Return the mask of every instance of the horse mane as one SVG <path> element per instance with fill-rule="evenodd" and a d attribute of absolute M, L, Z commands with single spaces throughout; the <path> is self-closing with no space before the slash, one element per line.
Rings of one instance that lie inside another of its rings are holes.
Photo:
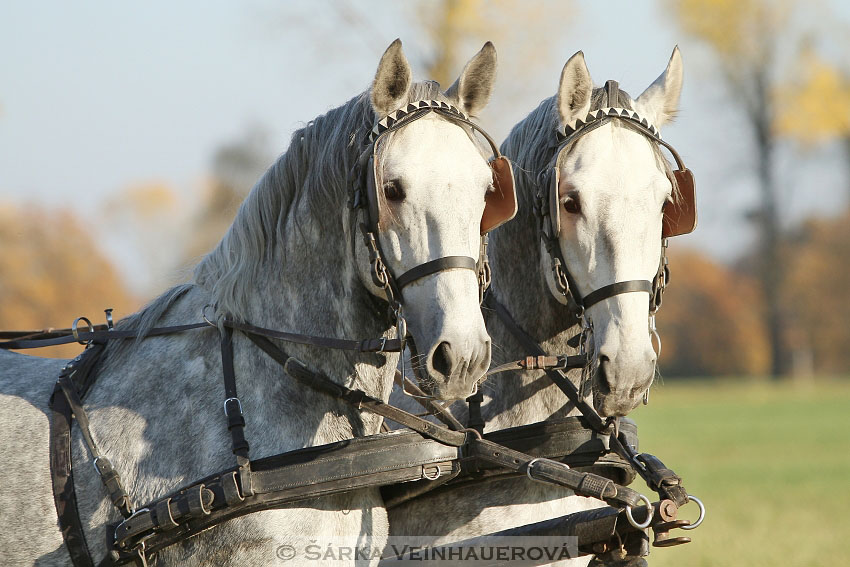
<path fill-rule="evenodd" d="M 140 338 L 153 328 L 174 303 L 195 285 L 205 288 L 212 296 L 210 303 L 216 307 L 216 312 L 238 317 L 247 311 L 251 288 L 244 283 L 253 281 L 264 265 L 281 252 L 277 244 L 285 238 L 287 223 L 291 221 L 301 228 L 303 220 L 295 216 L 296 205 L 310 212 L 310 220 L 322 228 L 339 217 L 328 212 L 341 210 L 347 203 L 352 182 L 351 173 L 365 146 L 366 136 L 377 119 L 370 102 L 370 91 L 366 90 L 342 105 L 314 119 L 293 133 L 289 147 L 258 180 L 240 207 L 231 226 L 216 247 L 203 258 L 195 268 L 193 282 L 173 287 L 119 323 L 120 328 L 141 330 Z M 434 81 L 424 81 L 412 84 L 406 102 L 428 99 L 452 102 Z"/>

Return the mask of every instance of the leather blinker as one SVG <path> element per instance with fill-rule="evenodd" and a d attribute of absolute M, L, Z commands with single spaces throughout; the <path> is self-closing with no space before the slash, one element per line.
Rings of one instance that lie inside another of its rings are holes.
<path fill-rule="evenodd" d="M 518 207 L 514 184 L 514 179 L 511 164 L 507 157 L 500 155 L 489 163 L 493 173 L 493 182 L 494 190 L 489 192 L 485 196 L 485 207 L 482 218 L 479 232 L 483 235 L 514 218 Z"/>
<path fill-rule="evenodd" d="M 681 168 L 673 172 L 680 196 L 678 200 L 665 208 L 663 219 L 662 237 L 666 238 L 691 233 L 697 226 L 697 215 L 695 191 L 695 180 L 692 172 L 686 168 Z"/>

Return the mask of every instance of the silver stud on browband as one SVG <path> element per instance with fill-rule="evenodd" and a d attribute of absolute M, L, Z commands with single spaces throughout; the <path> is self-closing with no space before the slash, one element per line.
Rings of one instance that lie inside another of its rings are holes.
<path fill-rule="evenodd" d="M 559 141 L 562 141 L 572 134 L 590 123 L 604 118 L 611 117 L 632 121 L 644 127 L 655 137 L 660 137 L 659 130 L 644 117 L 643 117 L 633 110 L 615 107 L 608 107 L 592 111 L 587 114 L 584 119 L 578 118 L 566 125 L 557 132 Z"/>
<path fill-rule="evenodd" d="M 408 115 L 419 110 L 431 108 L 449 112 L 457 115 L 465 120 L 469 120 L 469 116 L 453 105 L 444 101 L 428 100 L 422 100 L 409 103 L 404 107 L 393 112 L 378 121 L 370 132 L 367 138 L 368 142 L 373 142 L 380 135 Z"/>

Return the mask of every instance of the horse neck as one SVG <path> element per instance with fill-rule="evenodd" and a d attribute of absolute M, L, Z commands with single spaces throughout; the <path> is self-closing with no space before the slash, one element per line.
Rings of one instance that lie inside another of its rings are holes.
<path fill-rule="evenodd" d="M 372 296 L 359 280 L 348 223 L 330 222 L 312 218 L 310 222 L 289 223 L 283 238 L 283 243 L 273 256 L 273 260 L 259 272 L 259 277 L 250 285 L 253 289 L 246 319 L 252 324 L 284 331 L 322 337 L 350 339 L 362 339 L 386 336 L 389 330 L 386 304 Z M 390 392 L 397 355 L 369 354 L 286 343 L 280 343 L 286 353 L 300 360 L 309 368 L 326 376 L 337 383 L 362 390 L 372 396 L 387 400 Z M 349 218 L 347 210 L 335 215 L 327 215 L 335 220 L 341 217 Z"/>
<path fill-rule="evenodd" d="M 549 354 L 576 354 L 577 349 L 575 340 L 581 329 L 567 308 L 553 297 L 543 276 L 549 268 L 548 259 L 542 256 L 537 220 L 531 211 L 531 199 L 535 189 L 530 179 L 518 177 L 517 190 L 523 194 L 526 206 L 518 218 L 495 231 L 490 242 L 490 260 L 493 276 L 492 289 L 495 296 L 511 315 L 516 323 Z M 538 371 L 497 374 L 487 381 L 485 391 L 493 397 L 484 407 L 490 428 L 515 426 L 542 420 L 554 415 L 562 416 L 578 414 L 562 392 Z M 493 340 L 495 364 L 517 360 L 532 354 L 527 351 L 494 313 L 487 313 L 487 326 Z M 581 371 L 570 371 L 570 378 L 577 384 Z"/>

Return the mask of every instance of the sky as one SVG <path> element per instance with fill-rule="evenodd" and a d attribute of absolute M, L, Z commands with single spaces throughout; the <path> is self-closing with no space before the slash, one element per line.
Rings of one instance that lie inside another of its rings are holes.
<path fill-rule="evenodd" d="M 412 23 L 417 13 L 408 4 L 386 1 L 325 1 L 165 2 L 124 3 L 82 1 L 78 2 L 4 2 L 0 8 L 0 200 L 72 208 L 91 220 L 96 233 L 104 202 L 139 183 L 162 182 L 191 198 L 209 171 L 215 149 L 242 136 L 253 127 L 268 131 L 272 155 L 284 152 L 292 130 L 368 88 L 383 49 L 399 36 L 418 79 L 430 51 L 427 40 Z M 685 63 L 685 83 L 677 121 L 663 132 L 696 174 L 701 228 L 676 243 L 697 247 L 724 261 L 736 257 L 753 237 L 743 216 L 757 203 L 746 128 L 737 115 L 707 52 L 680 32 L 658 2 L 597 2 L 578 0 L 572 15 L 559 26 L 533 76 L 511 81 L 524 61 L 507 55 L 528 45 L 495 45 L 503 55 L 494 101 L 505 91 L 506 101 L 481 115 L 481 123 L 498 141 L 544 98 L 554 94 L 562 65 L 575 51 L 583 50 L 593 79 L 599 86 L 612 77 L 635 97 L 664 70 L 674 45 L 680 45 Z M 813 213 L 826 214 L 846 205 L 846 175 L 839 160 L 826 149 L 800 165 L 791 150 L 783 152 L 779 169 L 786 186 L 789 223 Z M 849 3 L 827 2 L 844 21 L 850 21 Z M 110 251 L 115 257 L 127 256 L 119 247 Z"/>

